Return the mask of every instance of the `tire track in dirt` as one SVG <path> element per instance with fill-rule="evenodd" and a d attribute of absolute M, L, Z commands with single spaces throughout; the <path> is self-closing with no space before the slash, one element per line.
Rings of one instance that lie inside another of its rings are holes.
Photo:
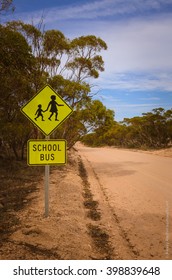
<path fill-rule="evenodd" d="M 135 257 L 138 257 L 139 256 L 139 252 L 132 243 L 129 238 L 126 231 L 125 230 L 121 225 L 120 222 L 120 220 L 116 213 L 114 213 L 114 210 L 109 203 L 108 197 L 107 194 L 106 194 L 102 184 L 101 183 L 99 178 L 97 174 L 93 168 L 92 167 L 93 171 L 93 172 L 95 176 L 95 177 L 99 183 L 101 189 L 103 194 L 104 194 L 105 197 L 108 204 L 109 209 L 110 209 L 115 221 L 115 225 L 116 223 L 119 229 L 120 234 L 124 240 L 124 241 Z"/>
<path fill-rule="evenodd" d="M 85 156 L 80 156 L 80 162 L 81 160 L 85 170 L 85 177 L 83 181 L 87 181 L 87 185 L 88 184 L 93 197 L 97 197 L 96 201 L 97 201 L 99 208 L 99 212 L 101 216 L 100 222 L 100 226 L 102 226 L 107 230 L 105 230 L 108 236 L 108 241 L 111 247 L 112 252 L 111 259 L 138 259 L 139 253 L 135 246 L 131 242 L 125 230 L 120 224 L 120 220 L 117 215 L 112 208 L 110 204 L 106 193 L 103 187 L 97 174 L 91 164 Z"/>
<path fill-rule="evenodd" d="M 90 184 L 88 180 L 88 176 L 82 160 L 80 156 L 79 155 L 78 162 L 79 174 L 82 180 L 84 189 L 83 187 L 84 192 L 83 193 L 84 201 L 84 205 L 87 211 L 87 217 L 96 222 L 101 220 L 101 213 L 98 207 L 99 207 L 99 202 L 93 199 L 93 195 L 91 191 Z M 113 249 L 111 243 L 109 239 L 109 235 L 106 230 L 101 227 L 100 224 L 96 223 L 97 224 L 95 224 L 91 223 L 87 224 L 88 233 L 91 237 L 93 241 L 93 243 L 98 252 L 101 257 L 98 259 L 112 259 L 113 255 Z"/>

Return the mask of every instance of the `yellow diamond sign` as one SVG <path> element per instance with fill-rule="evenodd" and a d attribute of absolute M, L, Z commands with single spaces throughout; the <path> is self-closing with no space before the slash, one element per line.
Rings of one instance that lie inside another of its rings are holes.
<path fill-rule="evenodd" d="M 63 100 L 61 96 L 54 91 L 49 85 L 47 85 L 42 89 L 30 100 L 21 108 L 22 113 L 35 125 L 47 136 L 51 134 L 54 130 L 68 118 L 73 111 L 71 107 Z"/>

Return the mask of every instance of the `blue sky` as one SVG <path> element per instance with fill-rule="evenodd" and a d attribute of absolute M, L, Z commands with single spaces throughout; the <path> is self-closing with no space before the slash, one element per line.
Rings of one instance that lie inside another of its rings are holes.
<path fill-rule="evenodd" d="M 3 20 L 20 19 L 24 21 L 38 23 L 43 14 L 46 29 L 57 29 L 62 31 L 66 37 L 71 38 L 91 34 L 101 37 L 108 44 L 108 50 L 101 53 L 105 62 L 105 72 L 101 73 L 99 79 L 90 82 L 95 85 L 94 89 L 97 93 L 96 98 L 101 100 L 106 107 L 114 110 L 116 115 L 115 119 L 119 121 L 126 117 L 140 116 L 142 113 L 150 111 L 154 108 L 161 107 L 168 109 L 172 108 L 172 0 L 77 0 L 51 0 L 47 1 L 43 0 L 15 0 L 14 3 L 16 9 L 14 14 L 4 17 Z"/>

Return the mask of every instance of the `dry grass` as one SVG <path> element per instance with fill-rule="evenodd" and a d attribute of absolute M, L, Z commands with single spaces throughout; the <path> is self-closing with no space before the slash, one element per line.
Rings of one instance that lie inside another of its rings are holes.
<path fill-rule="evenodd" d="M 33 167 L 27 166 L 26 162 L 22 161 L 8 160 L 0 159 L 0 177 L 1 181 L 0 196 L 0 233 L 1 239 L 0 243 L 7 239 L 20 223 L 16 215 L 18 211 L 23 209 L 26 205 L 30 203 L 30 198 L 29 200 L 28 195 L 36 190 L 36 186 L 39 178 L 45 170 L 41 167 Z"/>

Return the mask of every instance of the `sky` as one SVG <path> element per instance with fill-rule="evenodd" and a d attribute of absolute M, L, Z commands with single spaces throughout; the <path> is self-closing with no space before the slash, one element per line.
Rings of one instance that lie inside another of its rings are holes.
<path fill-rule="evenodd" d="M 108 47 L 108 51 L 103 51 L 101 54 L 105 63 L 105 71 L 101 73 L 98 79 L 91 81 L 95 86 L 93 87 L 96 94 L 95 98 L 100 100 L 107 108 L 115 111 L 115 120 L 121 121 L 125 118 L 129 118 L 142 115 L 142 113 L 150 112 L 152 109 L 162 107 L 167 110 L 172 108 L 172 0 L 68 0 L 14 0 L 15 12 L 2 17 L 4 21 L 19 19 L 25 22 L 37 24 L 44 15 L 45 29 L 57 29 L 63 32 L 65 36 L 71 39 L 84 35 L 94 35 L 99 37 L 105 41 Z"/>

